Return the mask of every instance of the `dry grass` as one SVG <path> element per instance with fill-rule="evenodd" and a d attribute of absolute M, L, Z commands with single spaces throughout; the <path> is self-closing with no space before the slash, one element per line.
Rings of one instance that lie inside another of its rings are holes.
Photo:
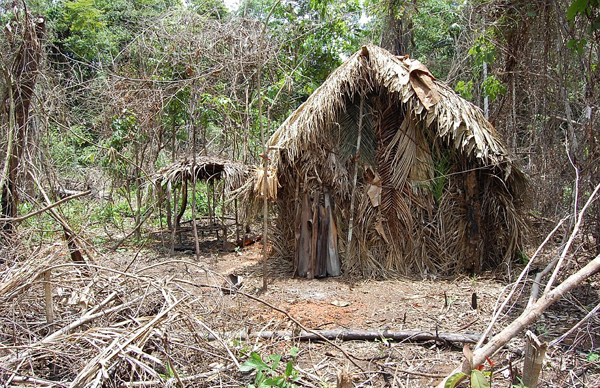
<path fill-rule="evenodd" d="M 210 387 L 247 386 L 255 376 L 238 371 L 250 351 L 286 355 L 294 344 L 302 350 L 294 364 L 301 378 L 300 385 L 310 387 L 333 386 L 337 372 L 347 368 L 356 385 L 368 387 L 392 386 L 405 387 L 430 386 L 462 358 L 460 350 L 433 341 L 421 345 L 404 342 L 368 341 L 336 342 L 335 346 L 322 342 L 299 342 L 293 334 L 299 332 L 295 323 L 280 312 L 286 312 L 311 329 L 345 327 L 376 330 L 416 329 L 425 332 L 482 332 L 502 295 L 503 285 L 490 279 L 458 279 L 451 281 L 393 281 L 348 283 L 339 280 L 311 281 L 287 278 L 288 270 L 271 285 L 268 293 L 256 298 L 253 290 L 260 285 L 260 263 L 255 259 L 233 254 L 209 265 L 190 261 L 183 257 L 156 259 L 150 251 L 97 257 L 104 266 L 92 265 L 88 269 L 71 264 L 62 244 L 54 244 L 32 252 L 28 258 L 14 256 L 0 267 L 0 381 L 5 385 L 73 387 L 187 386 Z M 572 381 L 593 384 L 598 374 L 597 365 L 584 360 L 597 346 L 584 341 L 596 341 L 597 317 L 593 317 L 564 347 L 553 348 L 547 362 L 542 387 L 559 386 Z M 538 325 L 546 340 L 555 338 L 582 315 L 574 304 L 587 303 L 597 295 L 597 286 L 583 288 L 544 316 Z M 510 376 L 507 370 L 509 357 L 516 374 L 521 361 L 518 354 L 524 342 L 516 337 L 509 348 L 493 358 L 496 363 L 495 384 L 506 385 Z M 228 272 L 234 268 L 245 277 L 244 294 L 224 294 L 218 289 L 224 280 L 217 268 Z M 51 324 L 46 322 L 42 275 L 49 270 L 53 273 L 50 279 L 55 319 Z M 519 297 L 498 326 L 504 326 L 520 308 L 522 302 Z M 259 339 L 255 337 L 268 331 L 286 331 L 290 337 Z M 479 294 L 479 309 L 470 308 L 471 292 Z M 347 307 L 333 306 L 333 300 L 349 302 Z M 232 333 L 252 334 L 242 340 Z M 253 265 L 241 268 L 240 261 L 248 261 Z M 569 311 L 567 321 L 562 322 L 565 311 Z M 569 367 L 568 376 L 560 371 Z M 359 366 L 353 365 L 344 352 Z"/>

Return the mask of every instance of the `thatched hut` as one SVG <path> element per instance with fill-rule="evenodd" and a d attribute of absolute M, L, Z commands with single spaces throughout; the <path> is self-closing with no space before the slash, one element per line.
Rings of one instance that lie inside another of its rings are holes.
<path fill-rule="evenodd" d="M 276 225 L 273 229 L 274 251 L 294 261 L 295 275 L 317 277 L 335 273 L 336 258 L 341 256 L 342 270 L 363 276 L 450 274 L 459 271 L 477 272 L 508 262 L 519 249 L 523 228 L 521 209 L 526 180 L 512 160 L 493 127 L 484 117 L 480 109 L 460 97 L 446 85 L 437 81 L 423 64 L 407 57 L 398 57 L 376 46 L 368 45 L 349 58 L 282 124 L 269 140 L 271 169 L 279 182 Z"/>
<path fill-rule="evenodd" d="M 155 173 L 152 178 L 152 186 L 157 190 L 157 194 L 161 203 L 167 199 L 167 217 L 169 229 L 183 231 L 192 227 L 184 228 L 180 226 L 182 218 L 187 208 L 190 189 L 195 182 L 206 182 L 206 192 L 204 196 L 209 214 L 200 215 L 199 219 L 205 221 L 198 224 L 197 220 L 189 220 L 197 223 L 197 227 L 201 232 L 212 231 L 218 232 L 226 229 L 224 215 L 218 216 L 215 211 L 219 207 L 223 210 L 228 199 L 233 196 L 232 192 L 244 184 L 249 178 L 251 174 L 250 167 L 239 162 L 229 160 L 216 156 L 197 155 L 196 157 L 187 157 L 164 167 Z M 237 235 L 239 233 L 239 226 L 236 205 L 234 221 Z M 171 209 L 171 202 L 180 203 L 179 209 Z M 181 201 L 177 200 L 181 196 Z"/>

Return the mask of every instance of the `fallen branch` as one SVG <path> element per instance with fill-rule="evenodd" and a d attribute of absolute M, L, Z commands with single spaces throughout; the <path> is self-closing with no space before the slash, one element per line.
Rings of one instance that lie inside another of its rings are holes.
<path fill-rule="evenodd" d="M 480 336 L 479 334 L 465 334 L 446 332 L 441 332 L 437 333 L 420 330 L 385 331 L 373 330 L 349 329 L 335 329 L 331 330 L 316 330 L 295 332 L 291 331 L 262 331 L 254 333 L 248 333 L 226 334 L 225 336 L 243 340 L 259 338 L 263 339 L 286 338 L 291 338 L 302 341 L 320 341 L 324 338 L 331 340 L 351 341 L 356 340 L 364 340 L 369 341 L 382 340 L 387 340 L 415 342 L 438 341 L 452 343 L 476 343 Z M 206 340 L 219 340 L 215 336 L 207 335 Z"/>
<path fill-rule="evenodd" d="M 65 219 L 55 210 L 51 201 L 43 187 L 34 173 L 30 171 L 30 175 L 37 186 L 44 199 L 48 205 L 48 209 L 53 218 L 62 226 L 69 251 L 73 262 L 82 263 L 86 263 L 81 252 L 81 248 L 82 244 L 78 241 L 78 236 L 69 225 Z"/>
<path fill-rule="evenodd" d="M 571 245 L 575 239 L 578 234 L 580 227 L 583 222 L 584 216 L 588 207 L 595 201 L 596 194 L 600 191 L 600 184 L 598 184 L 579 213 L 577 220 L 569 238 L 567 242 L 552 274 L 544 290 L 544 294 L 548 293 L 552 287 L 554 282 L 557 278 L 568 251 Z"/>
<path fill-rule="evenodd" d="M 313 333 L 323 340 L 337 349 L 356 367 L 361 370 L 364 370 L 343 348 L 318 333 L 318 331 L 308 329 L 300 322 L 289 314 L 288 312 L 273 305 L 260 298 L 243 292 L 233 288 L 227 288 L 215 285 L 205 284 L 197 284 L 181 279 L 172 279 L 175 281 L 201 288 L 209 288 L 218 289 L 222 291 L 228 291 L 229 294 L 239 294 L 245 296 L 245 297 L 263 304 L 276 311 L 280 312 L 301 329 L 309 333 Z"/>
<path fill-rule="evenodd" d="M 1 221 L 21 222 L 44 212 L 62 204 L 73 199 L 88 195 L 92 192 L 88 190 L 88 191 L 78 193 L 64 198 L 36 211 L 20 217 L 10 218 L 0 218 L 0 222 Z"/>
<path fill-rule="evenodd" d="M 113 292 L 105 298 L 105 299 L 83 316 L 34 344 L 33 346 L 47 344 L 53 341 L 60 336 L 68 333 L 78 327 L 94 320 L 102 316 L 119 311 L 131 305 L 139 300 L 141 298 L 137 298 L 133 300 L 96 313 L 100 309 L 110 302 L 118 293 Z"/>
<path fill-rule="evenodd" d="M 489 334 L 492 330 L 496 322 L 499 318 L 507 305 L 517 290 L 518 286 L 528 273 L 531 267 L 538 255 L 546 244 L 567 218 L 563 218 L 547 236 L 532 256 L 514 284 L 511 290 L 504 300 L 500 307 L 497 310 L 492 317 L 483 335 L 474 349 L 480 348 L 483 344 L 483 340 L 488 337 Z"/>
<path fill-rule="evenodd" d="M 34 377 L 30 376 L 18 375 L 20 376 L 14 376 L 8 381 L 5 382 L 8 384 L 14 383 L 12 384 L 26 385 L 28 384 L 34 387 L 61 387 L 66 388 L 66 385 L 56 381 L 52 381 L 44 379 Z M 7 387 L 10 385 L 6 385 Z"/>
<path fill-rule="evenodd" d="M 503 330 L 495 336 L 483 347 L 473 352 L 473 359 L 472 366 L 475 367 L 484 363 L 486 357 L 490 357 L 498 350 L 527 327 L 538 319 L 541 314 L 550 306 L 561 298 L 566 293 L 572 289 L 580 285 L 584 280 L 600 270 L 600 254 L 598 256 L 577 272 L 569 277 L 554 289 L 544 295 L 529 308 L 528 308 L 516 319 Z M 447 380 L 453 375 L 458 372 L 469 374 L 470 372 L 468 363 L 464 363 L 462 366 L 457 368 L 444 379 L 438 386 L 438 388 L 443 388 Z"/>
<path fill-rule="evenodd" d="M 129 346 L 142 337 L 168 317 L 170 311 L 186 298 L 184 297 L 163 310 L 158 314 L 149 322 L 135 330 L 126 337 L 117 338 L 107 347 L 93 359 L 86 364 L 75 378 L 69 385 L 72 388 L 84 387 L 90 380 L 94 378 L 98 381 L 108 378 L 108 371 L 114 366 L 113 359 L 123 352 L 127 352 Z"/>

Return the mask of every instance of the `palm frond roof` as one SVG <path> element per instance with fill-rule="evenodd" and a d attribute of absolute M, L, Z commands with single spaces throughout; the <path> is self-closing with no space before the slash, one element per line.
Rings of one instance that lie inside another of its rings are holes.
<path fill-rule="evenodd" d="M 162 168 L 153 175 L 152 180 L 155 185 L 170 186 L 174 184 L 179 184 L 183 181 L 192 181 L 195 174 L 197 180 L 209 181 L 214 180 L 223 180 L 227 190 L 233 190 L 241 186 L 247 179 L 250 172 L 250 167 L 241 163 L 225 159 L 215 156 L 209 156 L 199 155 L 195 158 L 189 157 Z"/>
<path fill-rule="evenodd" d="M 309 144 L 318 144 L 327 135 L 326 130 L 336 119 L 338 113 L 344 110 L 349 97 L 358 94 L 364 96 L 371 92 L 385 88 L 388 94 L 399 101 L 427 128 L 435 129 L 437 135 L 449 145 L 462 152 L 464 156 L 477 158 L 482 165 L 490 165 L 500 168 L 504 175 L 504 179 L 514 178 L 514 171 L 522 178 L 522 173 L 515 168 L 495 129 L 485 118 L 481 109 L 462 98 L 444 83 L 437 81 L 425 66 L 418 61 L 407 57 L 398 57 L 377 46 L 367 45 L 355 53 L 330 75 L 327 79 L 298 109 L 291 114 L 269 139 L 269 148 L 279 150 L 272 157 L 272 164 L 280 165 L 282 152 L 286 153 L 288 162 L 293 163 L 303 150 L 309 149 Z"/>

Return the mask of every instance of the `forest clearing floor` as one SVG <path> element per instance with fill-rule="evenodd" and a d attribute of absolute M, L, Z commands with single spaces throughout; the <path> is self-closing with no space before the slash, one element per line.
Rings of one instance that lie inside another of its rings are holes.
<path fill-rule="evenodd" d="M 102 386 L 110 387 L 157 386 L 242 387 L 257 383 L 255 371 L 240 372 L 239 367 L 256 351 L 269 366 L 279 354 L 283 358 L 276 370 L 262 370 L 267 377 L 286 379 L 286 364 L 291 361 L 295 385 L 310 387 L 335 387 L 340 373 L 350 376 L 350 387 L 433 387 L 464 359 L 461 343 L 449 343 L 437 338 L 425 341 L 389 340 L 384 333 L 413 330 L 426 333 L 482 334 L 507 290 L 507 283 L 487 275 L 449 280 L 358 280 L 345 277 L 308 280 L 292 278 L 292 264 L 270 260 L 268 290 L 262 293 L 262 246 L 258 243 L 237 252 L 221 252 L 209 244 L 198 261 L 190 251 L 169 256 L 158 249 L 121 249 L 97 254 L 91 275 L 71 266 L 60 244 L 45 249 L 36 264 L 0 263 L 0 301 L 11 302 L 0 305 L 0 386 L 11 386 L 17 383 L 32 386 Z M 560 345 L 549 348 L 538 387 L 600 387 L 599 320 L 596 315 Z M 600 280 L 595 277 L 548 310 L 531 329 L 544 341 L 551 342 L 580 320 L 600 299 Z M 493 387 L 511 387 L 518 382 L 523 364 L 522 350 L 525 342 L 521 334 L 493 358 Z M 280 311 L 285 311 L 305 328 L 313 330 L 356 329 L 381 333 L 380 338 L 373 340 L 299 341 L 300 327 Z M 31 280 L 18 283 L 16 272 L 30 274 L 29 280 L 48 270 L 52 270 L 53 325 L 46 324 L 43 282 Z M 522 295 L 501 318 L 491 334 L 497 333 L 523 310 L 529 291 L 527 287 L 519 291 Z M 229 273 L 243 277 L 240 293 L 223 292 Z M 273 332 L 280 333 L 268 339 L 257 337 Z M 477 294 L 477 308 L 473 308 L 473 294 Z M 73 327 L 73 322 L 83 318 L 84 322 Z M 61 327 L 69 328 L 56 335 Z M 484 372 L 492 369 L 487 363 Z"/>

